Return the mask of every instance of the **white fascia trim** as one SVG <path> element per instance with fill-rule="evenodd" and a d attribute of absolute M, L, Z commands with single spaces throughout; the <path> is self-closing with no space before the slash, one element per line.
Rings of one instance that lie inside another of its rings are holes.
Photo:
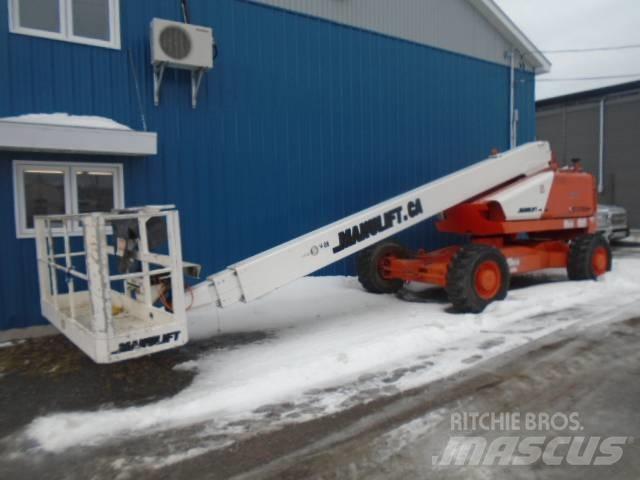
<path fill-rule="evenodd" d="M 157 154 L 157 134 L 152 132 L 68 126 L 53 125 L 6 121 L 0 121 L 0 150 L 61 153 L 76 153 L 102 155 L 148 156 Z"/>
<path fill-rule="evenodd" d="M 552 64 L 539 50 L 535 45 L 517 26 L 493 0 L 466 0 L 473 6 L 511 43 L 524 55 L 526 61 L 533 64 L 536 74 L 542 74 L 550 72 Z"/>

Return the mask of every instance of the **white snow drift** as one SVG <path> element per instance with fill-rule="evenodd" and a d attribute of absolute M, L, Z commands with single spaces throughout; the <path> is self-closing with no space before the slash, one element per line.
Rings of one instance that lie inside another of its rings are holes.
<path fill-rule="evenodd" d="M 598 282 L 555 282 L 511 291 L 507 300 L 490 306 L 482 315 L 459 315 L 446 312 L 449 304 L 432 300 L 408 301 L 391 296 L 378 296 L 365 293 L 354 278 L 305 278 L 253 304 L 236 306 L 225 310 L 212 309 L 193 313 L 190 319 L 190 328 L 194 338 L 204 338 L 218 333 L 274 329 L 274 336 L 260 343 L 211 352 L 185 368 L 197 368 L 198 373 L 192 384 L 174 397 L 141 407 L 49 415 L 35 420 L 25 433 L 47 451 L 60 451 L 73 446 L 97 444 L 117 437 L 135 435 L 200 423 L 221 434 L 238 430 L 230 423 L 261 418 L 258 407 L 287 402 L 294 410 L 301 405 L 295 415 L 281 417 L 280 423 L 300 421 L 334 412 L 352 405 L 348 400 L 366 401 L 377 396 L 408 389 L 467 368 L 471 363 L 492 357 L 560 329 L 596 321 L 610 321 L 630 308 L 637 308 L 640 297 L 640 259 L 626 259 L 615 262 L 615 271 Z M 365 385 L 368 397 L 363 399 L 359 385 Z M 303 408 L 312 400 L 314 409 Z"/>
<path fill-rule="evenodd" d="M 91 128 L 96 128 L 114 130 L 132 130 L 127 126 L 119 123 L 111 119 L 98 116 L 71 115 L 67 113 L 52 113 L 50 114 L 40 113 L 34 114 L 27 114 L 14 117 L 10 117 L 0 118 L 0 121 L 61 126 L 67 126 Z"/>

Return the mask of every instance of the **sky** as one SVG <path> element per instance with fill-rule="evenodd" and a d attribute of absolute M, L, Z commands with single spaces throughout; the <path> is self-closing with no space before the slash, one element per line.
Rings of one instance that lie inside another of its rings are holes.
<path fill-rule="evenodd" d="M 636 44 L 640 46 L 640 0 L 494 0 L 533 42 L 540 51 L 593 48 Z M 553 64 L 550 74 L 537 76 L 537 98 L 542 99 L 636 80 L 640 80 L 640 48 L 600 52 L 559 54 L 545 54 Z M 602 76 L 635 75 L 629 78 L 581 81 L 547 81 L 545 79 Z"/>

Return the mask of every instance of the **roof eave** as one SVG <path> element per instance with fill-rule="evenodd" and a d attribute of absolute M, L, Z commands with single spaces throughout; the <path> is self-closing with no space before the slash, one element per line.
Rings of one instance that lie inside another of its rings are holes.
<path fill-rule="evenodd" d="M 468 0 L 491 24 L 495 28 L 515 47 L 524 55 L 529 63 L 534 67 L 536 74 L 542 74 L 550 72 L 552 64 L 539 50 L 535 45 L 517 26 L 493 0 Z"/>
<path fill-rule="evenodd" d="M 0 150 L 63 153 L 71 153 L 101 155 L 147 156 L 157 155 L 157 134 L 152 132 L 70 126 L 8 121 L 0 120 Z"/>

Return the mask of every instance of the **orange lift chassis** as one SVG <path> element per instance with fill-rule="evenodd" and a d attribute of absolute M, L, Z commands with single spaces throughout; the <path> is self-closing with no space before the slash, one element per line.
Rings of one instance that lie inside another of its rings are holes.
<path fill-rule="evenodd" d="M 461 312 L 480 313 L 491 302 L 504 299 L 508 292 L 511 275 L 552 268 L 566 268 L 570 280 L 596 279 L 611 269 L 611 252 L 608 242 L 596 232 L 597 191 L 594 177 L 582 170 L 579 161 L 574 161 L 572 166 L 561 168 L 553 159 L 548 168 L 532 176 L 516 179 L 445 211 L 437 225 L 438 231 L 468 236 L 469 244 L 462 246 L 454 246 L 431 252 L 422 251 L 412 254 L 396 242 L 386 241 L 367 249 L 358 259 L 358 272 L 360 283 L 371 293 L 392 293 L 400 289 L 405 282 L 419 282 L 444 287 L 455 309 Z"/>

